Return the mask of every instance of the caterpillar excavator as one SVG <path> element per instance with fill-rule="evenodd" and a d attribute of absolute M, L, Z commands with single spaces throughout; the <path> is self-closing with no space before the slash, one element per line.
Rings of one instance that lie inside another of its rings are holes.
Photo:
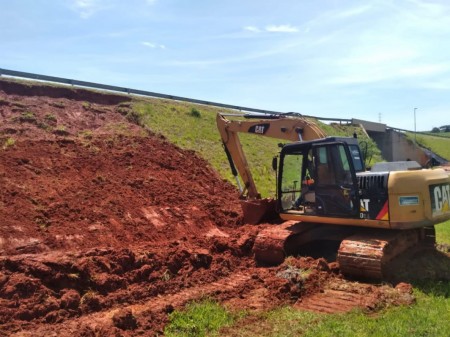
<path fill-rule="evenodd" d="M 329 137 L 310 119 L 297 115 L 272 115 L 263 117 L 252 115 L 229 115 L 217 114 L 217 125 L 232 172 L 237 180 L 241 195 L 244 221 L 253 224 L 259 223 L 275 212 L 283 222 L 269 226 L 258 234 L 253 249 L 258 264 L 281 264 L 287 255 L 296 254 L 306 247 L 314 248 L 333 247 L 341 273 L 350 277 L 374 279 L 383 279 L 390 261 L 407 250 L 419 247 L 435 247 L 435 224 L 450 220 L 450 176 L 444 169 L 422 169 L 417 163 L 408 161 L 403 162 L 381 163 L 372 167 L 371 171 L 366 171 L 364 160 L 356 137 Z M 239 132 L 287 140 L 288 144 L 280 144 L 281 149 L 278 156 L 274 157 L 272 164 L 277 173 L 276 199 L 262 199 L 258 191 L 239 138 Z"/>

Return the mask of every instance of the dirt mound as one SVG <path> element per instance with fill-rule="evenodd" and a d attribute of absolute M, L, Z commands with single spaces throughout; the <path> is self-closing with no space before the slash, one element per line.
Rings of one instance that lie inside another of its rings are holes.
<path fill-rule="evenodd" d="M 210 269 L 213 257 L 208 250 L 224 252 L 232 249 L 239 256 L 239 243 L 220 245 L 216 239 L 230 236 L 229 232 L 241 224 L 241 210 L 236 202 L 237 194 L 235 188 L 220 178 L 205 161 L 192 152 L 179 149 L 160 136 L 135 124 L 129 97 L 107 94 L 97 94 L 84 90 L 68 88 L 35 87 L 7 81 L 0 81 L 0 142 L 2 154 L 0 162 L 0 214 L 2 221 L 0 228 L 0 298 L 1 304 L 0 323 L 18 327 L 28 321 L 54 322 L 115 306 L 125 298 L 130 301 L 171 291 L 166 281 L 181 273 L 183 277 L 172 286 L 177 290 L 184 285 L 184 279 L 197 269 Z M 118 326 L 130 322 L 128 315 L 118 315 Z M 210 281 L 209 272 L 189 283 Z M 223 276 L 229 268 L 221 268 L 212 279 Z M 221 258 L 219 262 L 232 266 L 237 264 Z"/>
<path fill-rule="evenodd" d="M 0 217 L 5 220 L 0 230 L 0 249 L 9 254 L 44 251 L 51 249 L 73 249 L 97 247 L 119 247 L 136 243 L 161 243 L 186 237 L 199 238 L 220 233 L 219 227 L 234 227 L 241 221 L 240 211 L 232 201 L 236 196 L 234 188 L 220 180 L 207 164 L 192 153 L 183 151 L 156 137 L 113 137 L 103 135 L 92 138 L 86 146 L 73 139 L 47 140 L 20 140 L 12 147 L 3 151 L 0 169 L 0 180 L 2 185 Z"/>
<path fill-rule="evenodd" d="M 236 191 L 230 184 L 223 182 L 204 160 L 200 159 L 192 152 L 179 149 L 158 136 L 153 135 L 127 120 L 126 116 L 110 107 L 59 97 L 58 106 L 46 96 L 28 97 L 2 94 L 0 131 L 3 135 L 4 142 L 0 167 L 0 181 L 2 186 L 0 215 L 4 221 L 0 230 L 0 250 L 9 254 L 45 251 L 56 249 L 75 249 L 97 247 L 121 247 L 136 243 L 142 244 L 151 243 L 164 244 L 168 241 L 185 237 L 198 238 L 222 234 L 218 227 L 227 226 L 235 227 L 241 220 L 240 210 L 235 202 Z M 117 101 L 121 96 L 114 98 L 110 95 L 102 100 Z"/>

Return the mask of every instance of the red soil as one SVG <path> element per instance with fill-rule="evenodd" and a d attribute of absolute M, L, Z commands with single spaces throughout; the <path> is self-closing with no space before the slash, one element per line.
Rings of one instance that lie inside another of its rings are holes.
<path fill-rule="evenodd" d="M 0 335 L 33 336 L 119 336 L 150 335 L 161 332 L 168 319 L 168 314 L 191 300 L 212 297 L 233 308 L 259 310 L 296 301 L 323 290 L 327 280 L 340 281 L 336 268 L 325 261 L 308 258 L 293 259 L 277 268 L 257 268 L 252 259 L 251 250 L 255 237 L 262 226 L 243 225 L 235 188 L 221 179 L 213 169 L 193 152 L 180 149 L 166 141 L 163 137 L 132 123 L 133 116 L 129 97 L 69 88 L 56 88 L 43 85 L 30 86 L 10 81 L 0 80 L 0 254 Z M 311 270 L 307 277 L 298 271 Z"/>

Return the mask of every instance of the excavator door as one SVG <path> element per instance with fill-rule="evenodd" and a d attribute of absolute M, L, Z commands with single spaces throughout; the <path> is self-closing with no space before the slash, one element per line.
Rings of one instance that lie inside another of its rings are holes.
<path fill-rule="evenodd" d="M 323 140 L 286 145 L 281 152 L 279 178 L 279 205 L 282 213 L 288 213 L 329 217 L 338 217 L 355 218 L 359 217 L 359 192 L 355 166 L 361 170 L 359 162 L 362 162 L 357 145 L 350 145 L 344 141 L 336 141 L 328 139 Z"/>
<path fill-rule="evenodd" d="M 359 199 L 358 184 L 351 154 L 348 146 L 344 143 L 326 143 L 324 144 L 317 144 L 312 146 L 312 150 L 315 162 L 316 175 L 315 184 L 315 199 L 317 215 L 340 217 L 359 217 Z"/>

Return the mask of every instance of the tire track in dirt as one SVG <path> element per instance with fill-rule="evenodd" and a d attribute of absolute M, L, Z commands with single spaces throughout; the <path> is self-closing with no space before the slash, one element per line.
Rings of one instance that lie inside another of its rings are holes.
<path fill-rule="evenodd" d="M 377 301 L 376 299 L 366 295 L 351 293 L 347 291 L 330 290 L 326 290 L 322 293 L 315 294 L 304 299 L 295 304 L 296 309 L 309 311 L 323 313 L 345 313 L 357 308 L 364 309 L 373 308 Z"/>
<path fill-rule="evenodd" d="M 400 282 L 395 288 L 387 285 L 377 285 L 348 281 L 341 279 L 331 279 L 324 287 L 321 291 L 312 294 L 299 299 L 293 307 L 297 309 L 321 313 L 345 313 L 355 309 L 359 309 L 368 312 L 380 309 L 389 305 L 411 305 L 414 301 L 414 297 L 412 293 L 412 285 Z"/>

